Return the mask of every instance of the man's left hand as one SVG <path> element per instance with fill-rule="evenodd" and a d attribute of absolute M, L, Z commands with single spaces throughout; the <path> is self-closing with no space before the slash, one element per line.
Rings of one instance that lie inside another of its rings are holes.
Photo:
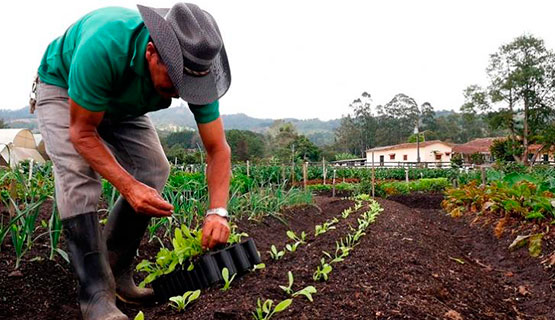
<path fill-rule="evenodd" d="M 217 245 L 226 244 L 230 234 L 230 228 L 226 218 L 213 214 L 206 216 L 202 230 L 202 244 L 203 248 L 207 248 L 211 249 Z"/>

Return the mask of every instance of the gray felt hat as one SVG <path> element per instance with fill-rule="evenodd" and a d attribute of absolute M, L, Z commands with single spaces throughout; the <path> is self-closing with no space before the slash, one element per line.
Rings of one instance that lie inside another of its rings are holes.
<path fill-rule="evenodd" d="M 157 50 L 168 69 L 168 73 L 180 97 L 189 103 L 201 105 L 211 103 L 224 95 L 230 86 L 231 78 L 228 60 L 219 29 L 213 17 L 194 4 L 184 3 L 177 3 L 171 8 L 155 8 L 139 5 L 137 6 Z"/>

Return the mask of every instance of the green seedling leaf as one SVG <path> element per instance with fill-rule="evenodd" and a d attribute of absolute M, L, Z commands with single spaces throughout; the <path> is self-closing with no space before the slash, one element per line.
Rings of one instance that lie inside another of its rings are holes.
<path fill-rule="evenodd" d="M 251 271 L 262 270 L 260 269 L 265 269 L 266 267 L 264 263 L 259 263 L 261 264 L 254 265 L 253 270 Z"/>
<path fill-rule="evenodd" d="M 301 295 L 305 296 L 310 302 L 313 302 L 312 294 L 316 293 L 317 291 L 315 287 L 313 286 L 308 286 L 303 289 L 292 294 L 293 298 L 294 297 Z"/>
<path fill-rule="evenodd" d="M 450 257 L 448 258 L 460 264 L 465 264 L 465 261 L 459 258 Z"/>
<path fill-rule="evenodd" d="M 139 311 L 137 315 L 134 318 L 134 320 L 143 320 L 145 319 L 144 314 L 142 311 Z"/>
<path fill-rule="evenodd" d="M 290 306 L 293 300 L 291 299 L 287 299 L 282 301 L 275 307 L 274 312 L 275 313 L 281 312 L 286 309 Z"/>

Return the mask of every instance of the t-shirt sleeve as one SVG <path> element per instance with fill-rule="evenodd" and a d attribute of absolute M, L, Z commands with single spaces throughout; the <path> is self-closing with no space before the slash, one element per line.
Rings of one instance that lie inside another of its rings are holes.
<path fill-rule="evenodd" d="M 189 107 L 193 114 L 195 119 L 198 124 L 203 124 L 211 122 L 215 120 L 220 117 L 219 108 L 219 101 L 217 100 L 209 104 L 203 105 L 197 105 L 188 103 Z"/>
<path fill-rule="evenodd" d="M 115 72 L 108 53 L 105 47 L 94 41 L 90 40 L 79 45 L 74 52 L 73 55 L 68 78 L 68 93 L 69 97 L 82 107 L 90 111 L 97 112 L 107 110 Z"/>

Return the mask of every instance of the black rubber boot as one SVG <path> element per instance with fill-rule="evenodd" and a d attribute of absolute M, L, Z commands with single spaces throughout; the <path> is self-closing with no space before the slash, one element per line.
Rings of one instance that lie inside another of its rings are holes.
<path fill-rule="evenodd" d="M 108 221 L 104 229 L 104 237 L 106 241 L 110 266 L 115 279 L 116 287 L 116 294 L 118 299 L 126 303 L 137 304 L 148 304 L 154 302 L 155 298 L 153 290 L 149 288 L 139 288 L 135 283 L 133 279 L 133 261 L 142 238 L 150 220 L 150 217 L 138 214 L 133 209 L 125 199 L 120 196 L 108 218 Z"/>
<path fill-rule="evenodd" d="M 78 215 L 74 217 L 63 220 L 63 229 L 69 249 L 73 266 L 78 278 L 80 286 L 79 293 L 80 308 L 84 320 L 126 320 L 129 318 L 119 310 L 115 304 L 115 286 L 114 279 L 107 260 L 106 247 L 100 232 L 98 218 L 96 212 L 92 212 Z"/>

